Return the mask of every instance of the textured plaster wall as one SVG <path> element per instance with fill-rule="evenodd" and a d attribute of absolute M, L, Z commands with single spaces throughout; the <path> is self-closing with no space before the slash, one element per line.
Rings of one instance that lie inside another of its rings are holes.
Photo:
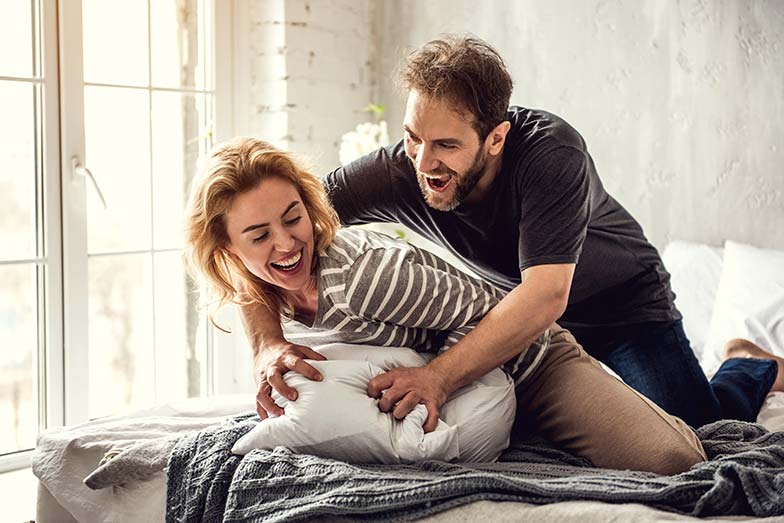
<path fill-rule="evenodd" d="M 370 118 L 363 110 L 370 102 L 373 83 L 370 64 L 373 45 L 371 33 L 374 5 L 370 0 L 236 0 L 234 25 L 235 71 L 235 125 L 237 134 L 248 134 L 264 138 L 307 158 L 321 174 L 338 166 L 338 146 L 341 135 Z"/>
<path fill-rule="evenodd" d="M 607 189 L 639 219 L 651 240 L 660 248 L 674 238 L 719 244 L 729 238 L 762 246 L 784 248 L 784 2 L 778 0 L 756 1 L 661 0 L 633 1 L 587 0 L 443 1 L 387 0 L 376 4 L 372 36 L 379 53 L 372 67 L 377 81 L 371 96 L 388 106 L 392 137 L 399 139 L 404 97 L 392 86 L 391 73 L 401 56 L 442 32 L 471 32 L 491 42 L 505 58 L 516 82 L 512 103 L 544 109 L 560 114 L 584 135 Z"/>

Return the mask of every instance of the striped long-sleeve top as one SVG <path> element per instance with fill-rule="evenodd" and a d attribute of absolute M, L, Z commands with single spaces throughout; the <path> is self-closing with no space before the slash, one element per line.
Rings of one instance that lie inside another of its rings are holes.
<path fill-rule="evenodd" d="M 317 279 L 319 294 L 317 311 L 312 325 L 308 326 L 295 319 L 284 323 L 284 333 L 290 342 L 310 346 L 339 342 L 384 346 L 408 347 L 421 352 L 441 352 L 459 342 L 504 295 L 501 291 L 458 270 L 429 252 L 385 235 L 356 228 L 339 229 L 334 240 L 318 258 Z M 549 329 L 531 345 L 502 366 L 517 384 L 521 383 L 539 363 L 549 344 Z"/>

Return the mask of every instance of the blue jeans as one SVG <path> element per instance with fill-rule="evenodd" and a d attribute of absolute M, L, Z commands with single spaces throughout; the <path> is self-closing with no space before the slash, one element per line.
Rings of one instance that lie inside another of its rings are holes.
<path fill-rule="evenodd" d="M 575 328 L 571 331 L 587 352 L 614 370 L 627 384 L 653 401 L 669 413 L 677 416 L 693 427 L 698 427 L 720 419 L 734 419 L 746 421 L 755 421 L 758 413 L 777 376 L 776 361 L 742 358 L 726 360 L 709 383 L 696 359 L 680 320 L 669 322 L 653 322 L 615 328 Z"/>

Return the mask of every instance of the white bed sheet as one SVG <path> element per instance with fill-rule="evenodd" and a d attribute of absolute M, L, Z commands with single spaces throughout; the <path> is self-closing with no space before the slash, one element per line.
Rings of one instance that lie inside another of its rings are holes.
<path fill-rule="evenodd" d="M 116 487 L 93 492 L 81 482 L 97 465 L 102 455 L 112 448 L 129 442 L 169 435 L 175 431 L 196 430 L 217 422 L 226 416 L 247 411 L 251 408 L 246 394 L 206 399 L 195 399 L 137 413 L 127 417 L 98 420 L 74 427 L 48 432 L 40 437 L 33 471 L 40 480 L 37 513 L 38 523 L 79 521 L 85 523 L 100 522 L 144 522 L 165 521 L 166 476 L 163 472 L 149 480 L 126 487 Z M 586 523 L 614 518 L 620 521 L 689 521 L 693 519 L 635 504 L 614 505 L 596 502 L 575 502 L 551 504 L 545 507 L 516 502 L 477 502 L 421 520 L 430 522 L 453 521 L 476 521 L 481 513 L 483 519 L 498 521 L 544 520 L 549 521 L 578 521 Z M 757 420 L 771 430 L 784 430 L 784 392 L 769 395 Z M 716 520 L 750 520 L 736 517 Z M 765 521 L 784 521 L 784 518 L 769 518 Z"/>
<path fill-rule="evenodd" d="M 36 521 L 57 523 L 71 519 L 81 522 L 144 522 L 165 521 L 166 473 L 160 473 L 148 481 L 138 482 L 126 487 L 109 488 L 95 491 L 85 486 L 82 480 L 95 469 L 103 455 L 111 449 L 123 447 L 137 441 L 169 436 L 176 433 L 197 430 L 218 423 L 226 417 L 251 410 L 253 406 L 253 396 L 242 394 L 187 400 L 137 412 L 127 416 L 100 419 L 75 426 L 53 429 L 39 436 L 33 458 L 33 471 L 40 481 Z"/>

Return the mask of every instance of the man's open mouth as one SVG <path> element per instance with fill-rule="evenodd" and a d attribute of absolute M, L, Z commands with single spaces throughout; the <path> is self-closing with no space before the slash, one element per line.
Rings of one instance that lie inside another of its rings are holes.
<path fill-rule="evenodd" d="M 270 264 L 276 269 L 285 272 L 290 272 L 294 271 L 298 269 L 302 263 L 302 249 L 295 254 L 277 262 L 271 262 Z"/>
<path fill-rule="evenodd" d="M 429 175 L 424 175 L 428 188 L 436 192 L 443 192 L 451 185 L 453 180 L 453 176 L 449 174 L 446 174 L 438 176 L 431 175 L 427 174 Z"/>

